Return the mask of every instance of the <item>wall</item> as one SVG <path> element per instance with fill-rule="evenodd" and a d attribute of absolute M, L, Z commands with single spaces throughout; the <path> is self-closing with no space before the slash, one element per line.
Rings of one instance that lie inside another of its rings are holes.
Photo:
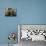
<path fill-rule="evenodd" d="M 10 32 L 18 32 L 17 28 L 17 24 L 46 24 L 46 0 L 1 0 L 0 3 L 0 44 L 5 44 L 6 43 L 7 45 L 8 41 L 7 37 L 9 33 Z M 4 14 L 4 9 L 8 7 L 18 8 L 17 9 L 17 16 L 15 17 L 5 17 Z M 17 43 L 17 40 L 16 41 Z"/>
<path fill-rule="evenodd" d="M 46 17 L 46 0 L 26 0 L 22 1 L 22 14 L 21 18 L 22 16 L 21 23 L 24 24 L 46 24 L 46 19 L 45 21 Z"/>

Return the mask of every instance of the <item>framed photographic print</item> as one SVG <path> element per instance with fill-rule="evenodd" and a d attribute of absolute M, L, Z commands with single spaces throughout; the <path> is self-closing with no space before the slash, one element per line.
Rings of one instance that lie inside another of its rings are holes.
<path fill-rule="evenodd" d="M 20 46 L 26 46 L 37 45 L 37 44 L 40 45 L 41 45 L 45 42 L 46 44 L 46 25 L 44 24 L 19 24 L 18 27 L 18 41 L 20 44 Z M 35 44 L 34 45 L 34 43 L 35 43 Z M 40 44 L 40 43 L 41 43 L 42 44 Z"/>
<path fill-rule="evenodd" d="M 16 9 L 12 8 L 5 8 L 5 16 L 16 16 Z"/>

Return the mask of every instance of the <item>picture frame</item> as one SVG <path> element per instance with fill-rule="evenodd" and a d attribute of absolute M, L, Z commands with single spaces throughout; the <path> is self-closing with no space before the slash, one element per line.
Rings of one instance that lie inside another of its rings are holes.
<path fill-rule="evenodd" d="M 5 8 L 5 16 L 10 16 L 8 17 L 15 16 L 16 16 L 16 8 Z"/>

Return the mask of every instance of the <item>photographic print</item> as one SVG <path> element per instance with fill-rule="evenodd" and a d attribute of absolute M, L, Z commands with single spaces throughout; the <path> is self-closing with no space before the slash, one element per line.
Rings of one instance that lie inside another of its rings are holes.
<path fill-rule="evenodd" d="M 16 9 L 12 8 L 5 8 L 5 16 L 16 16 Z"/>
<path fill-rule="evenodd" d="M 38 41 L 46 41 L 46 25 L 20 25 L 20 40 L 26 39 L 25 40 Z"/>

